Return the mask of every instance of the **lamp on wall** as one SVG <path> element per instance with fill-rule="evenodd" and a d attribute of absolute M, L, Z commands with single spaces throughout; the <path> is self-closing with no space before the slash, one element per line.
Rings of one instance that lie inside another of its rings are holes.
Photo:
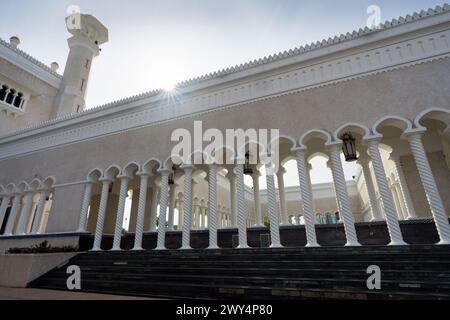
<path fill-rule="evenodd" d="M 251 164 L 250 163 L 250 154 L 248 153 L 247 152 L 245 156 L 244 173 L 246 175 L 253 175 L 253 169 Z"/>
<path fill-rule="evenodd" d="M 358 159 L 356 147 L 356 139 L 349 133 L 344 133 L 341 139 L 342 139 L 343 143 L 343 152 L 345 156 L 346 161 L 349 162 L 357 161 Z"/>

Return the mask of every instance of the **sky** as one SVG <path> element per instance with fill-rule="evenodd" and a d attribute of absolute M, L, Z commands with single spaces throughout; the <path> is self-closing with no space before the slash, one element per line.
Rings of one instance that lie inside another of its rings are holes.
<path fill-rule="evenodd" d="M 94 60 L 86 99 L 88 108 L 133 95 L 159 88 L 165 88 L 184 80 L 314 42 L 365 27 L 368 16 L 367 9 L 369 5 L 378 5 L 381 10 L 381 21 L 387 20 L 439 5 L 445 2 L 430 0 L 380 0 L 376 1 L 356 0 L 324 0 L 320 1 L 280 0 L 131 0 L 124 1 L 112 0 L 13 0 L 0 0 L 2 11 L 0 22 L 0 37 L 6 41 L 13 35 L 19 36 L 22 42 L 20 48 L 46 64 L 56 61 L 61 67 L 59 72 L 63 73 L 68 52 L 67 39 L 69 35 L 65 26 L 65 18 L 69 6 L 76 5 L 85 13 L 94 14 L 109 30 L 109 43 L 103 45 L 101 55 Z M 323 167 L 320 171 L 314 169 L 313 182 L 331 182 L 331 174 L 325 170 L 323 160 L 317 160 L 312 167 Z M 350 180 L 356 171 L 356 166 L 345 164 L 346 178 Z M 290 179 L 286 185 L 294 184 L 296 179 Z M 294 162 L 289 170 L 295 170 Z"/>

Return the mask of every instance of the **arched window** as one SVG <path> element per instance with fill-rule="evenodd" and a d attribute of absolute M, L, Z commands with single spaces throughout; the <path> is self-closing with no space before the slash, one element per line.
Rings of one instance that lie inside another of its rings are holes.
<path fill-rule="evenodd" d="M 5 100 L 8 89 L 9 88 L 5 85 L 2 85 L 0 89 L 0 101 L 4 101 Z"/>
<path fill-rule="evenodd" d="M 21 108 L 21 106 L 23 99 L 23 93 L 20 92 L 18 93 L 13 105 L 18 108 Z"/>
<path fill-rule="evenodd" d="M 8 104 L 12 104 L 12 102 L 13 102 L 16 91 L 14 89 L 10 89 L 9 93 L 6 98 L 6 101 L 4 101 Z"/>

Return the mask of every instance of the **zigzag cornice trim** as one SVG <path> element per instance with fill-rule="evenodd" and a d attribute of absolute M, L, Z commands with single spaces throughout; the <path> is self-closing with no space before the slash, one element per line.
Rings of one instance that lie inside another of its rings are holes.
<path fill-rule="evenodd" d="M 366 28 L 353 31 L 352 33 L 342 34 L 326 40 L 319 41 L 287 51 L 282 52 L 232 67 L 211 73 L 179 83 L 176 87 L 181 89 L 210 80 L 242 71 L 248 70 L 255 67 L 274 62 L 291 57 L 297 56 L 323 48 L 353 40 L 361 37 L 365 35 L 372 34 L 383 31 L 402 25 L 425 19 L 431 17 L 450 12 L 450 5 L 446 3 L 441 6 L 437 6 L 433 9 L 424 10 L 388 21 L 381 24 L 379 29 L 372 29 Z M 77 114 L 72 114 L 60 117 L 29 126 L 13 132 L 2 135 L 0 135 L 0 141 L 15 136 L 28 132 L 70 120 L 79 118 L 104 111 L 105 110 L 130 104 L 143 100 L 154 98 L 164 93 L 163 88 L 150 91 L 111 102 L 89 109 Z M 49 69 L 48 67 L 36 60 L 40 64 Z M 7 46 L 14 50 L 7 42 Z M 19 49 L 14 49 L 20 51 Z"/>
<path fill-rule="evenodd" d="M 54 71 L 48 66 L 42 62 L 25 52 L 20 49 L 13 46 L 11 44 L 0 38 L 0 44 L 24 58 L 29 61 L 43 70 L 60 79 L 62 79 L 61 75 Z"/>

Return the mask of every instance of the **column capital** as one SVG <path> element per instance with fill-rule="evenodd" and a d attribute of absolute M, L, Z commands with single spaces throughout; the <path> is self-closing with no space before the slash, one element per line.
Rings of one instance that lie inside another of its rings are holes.
<path fill-rule="evenodd" d="M 283 175 L 287 173 L 286 169 L 282 166 L 280 166 L 278 172 L 277 171 L 277 176 L 279 176 Z"/>
<path fill-rule="evenodd" d="M 144 171 L 140 171 L 136 173 L 136 175 L 142 178 L 143 177 L 152 177 L 153 175 L 154 174 Z"/>
<path fill-rule="evenodd" d="M 160 169 L 156 171 L 162 175 L 160 176 L 169 176 L 172 172 L 173 174 L 173 171 L 169 169 Z"/>
<path fill-rule="evenodd" d="M 291 149 L 291 153 L 292 152 L 297 155 L 298 154 L 305 155 L 307 151 L 307 147 L 303 147 L 305 146 L 301 147 L 295 147 Z"/>
<path fill-rule="evenodd" d="M 121 175 L 117 176 L 118 179 L 123 180 L 131 180 L 132 178 L 131 176 L 125 175 Z"/>
<path fill-rule="evenodd" d="M 99 181 L 103 183 L 103 184 L 110 183 L 114 182 L 114 179 L 108 178 L 100 178 Z"/>
<path fill-rule="evenodd" d="M 411 131 L 406 132 L 401 135 L 401 139 L 403 139 L 409 141 L 420 139 L 422 138 L 422 136 L 428 131 L 424 128 L 422 129 L 409 130 Z"/>
<path fill-rule="evenodd" d="M 181 169 L 185 171 L 193 171 L 195 168 L 195 166 L 188 164 L 184 164 L 180 166 L 180 170 Z"/>
<path fill-rule="evenodd" d="M 334 152 L 339 151 L 339 153 L 342 149 L 342 141 L 338 142 L 333 142 L 326 144 L 325 145 L 325 150 L 326 150 L 330 152 Z"/>
<path fill-rule="evenodd" d="M 363 144 L 369 146 L 375 145 L 379 145 L 383 137 L 383 136 L 378 135 L 376 136 L 369 136 L 363 139 Z"/>

